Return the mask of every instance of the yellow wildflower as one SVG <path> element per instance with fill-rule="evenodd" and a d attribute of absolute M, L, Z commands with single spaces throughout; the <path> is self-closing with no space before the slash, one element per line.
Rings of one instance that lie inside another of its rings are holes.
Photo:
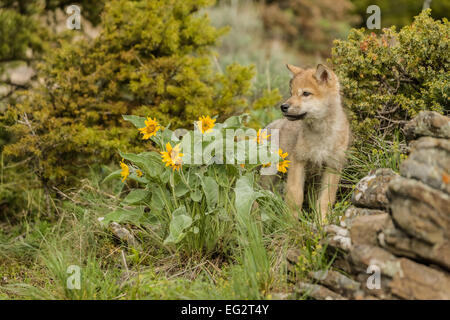
<path fill-rule="evenodd" d="M 138 169 L 136 171 L 137 176 L 140 177 L 143 175 L 142 171 Z"/>
<path fill-rule="evenodd" d="M 182 159 L 181 159 L 184 155 L 184 154 L 180 152 L 180 144 L 179 144 L 172 148 L 172 147 L 169 141 L 166 145 L 166 151 L 161 152 L 162 157 L 162 161 L 166 163 L 166 166 L 170 166 L 174 169 L 179 170 L 182 164 Z"/>
<path fill-rule="evenodd" d="M 129 174 L 129 169 L 128 165 L 127 165 L 123 162 L 123 158 L 122 161 L 120 163 L 121 169 L 122 169 L 120 174 L 123 178 L 122 177 L 122 182 L 124 182 L 129 175 L 130 173 Z"/>
<path fill-rule="evenodd" d="M 279 155 L 283 160 L 284 161 L 280 161 L 277 165 L 277 170 L 283 173 L 286 173 L 289 166 L 289 163 L 292 161 L 286 160 L 285 160 L 288 155 L 288 153 L 287 152 L 283 153 L 282 149 L 279 149 Z"/>
<path fill-rule="evenodd" d="M 280 157 L 284 160 L 288 155 L 288 154 L 287 152 L 283 153 L 282 149 L 278 149 L 280 150 L 278 152 Z"/>
<path fill-rule="evenodd" d="M 264 142 L 264 140 L 266 140 L 272 135 L 268 135 L 266 129 L 262 130 L 263 129 L 259 129 L 257 133 L 257 137 L 254 139 L 256 140 L 258 144 L 260 144 Z"/>
<path fill-rule="evenodd" d="M 145 127 L 137 129 L 143 134 L 143 135 L 142 139 L 146 140 L 155 135 L 156 135 L 157 131 L 161 128 L 159 124 L 156 120 L 156 119 L 157 118 L 153 119 L 149 117 L 145 121 Z"/>
<path fill-rule="evenodd" d="M 201 131 L 203 133 L 207 133 L 211 131 L 214 127 L 215 125 L 216 119 L 213 119 L 208 116 L 201 116 L 197 122 L 198 127 Z"/>

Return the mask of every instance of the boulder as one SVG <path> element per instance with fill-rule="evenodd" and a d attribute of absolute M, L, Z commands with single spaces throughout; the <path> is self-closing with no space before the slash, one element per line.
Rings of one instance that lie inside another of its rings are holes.
<path fill-rule="evenodd" d="M 400 170 L 401 175 L 407 178 L 417 179 L 434 188 L 450 194 L 450 140 L 439 139 L 428 137 L 422 137 L 412 145 L 412 151 L 408 159 L 405 160 L 402 164 Z"/>
<path fill-rule="evenodd" d="M 360 208 L 354 206 L 350 206 L 345 212 L 341 219 L 340 223 L 341 227 L 351 228 L 350 227 L 351 225 L 355 219 L 356 218 L 360 216 L 368 216 L 381 214 L 385 214 L 387 212 L 385 211 L 376 209 Z"/>
<path fill-rule="evenodd" d="M 380 245 L 395 255 L 408 257 L 414 260 L 426 263 L 433 263 L 441 267 L 450 271 L 450 243 L 447 241 L 433 245 L 418 239 L 411 237 L 402 231 L 393 226 L 385 228 L 381 233 L 378 234 L 378 241 Z"/>
<path fill-rule="evenodd" d="M 416 117 L 406 124 L 404 128 L 405 134 L 408 139 L 414 139 L 420 136 L 429 136 L 434 137 L 445 138 L 450 139 L 450 118 L 433 111 L 421 111 Z"/>
<path fill-rule="evenodd" d="M 395 275 L 389 284 L 392 294 L 404 299 L 449 300 L 450 298 L 450 277 L 445 273 L 417 263 L 405 258 L 400 258 L 398 261 L 400 267 L 400 271 Z"/>
<path fill-rule="evenodd" d="M 320 285 L 302 282 L 301 282 L 297 284 L 296 291 L 302 295 L 306 295 L 313 298 L 313 299 L 320 300 L 347 300 L 347 299 L 337 293 L 336 293 L 325 287 Z"/>
<path fill-rule="evenodd" d="M 353 222 L 350 229 L 350 235 L 352 244 L 364 244 L 377 246 L 378 242 L 378 234 L 384 229 L 392 225 L 392 221 L 388 213 L 374 215 L 362 216 L 357 217 Z"/>
<path fill-rule="evenodd" d="M 413 237 L 420 239 L 431 244 L 439 244 L 450 239 L 450 196 L 426 185 L 420 181 L 398 177 L 390 183 L 388 196 L 390 200 L 390 206 L 393 219 L 398 226 L 408 234 Z"/>
<path fill-rule="evenodd" d="M 390 181 L 398 175 L 391 170 L 384 168 L 369 172 L 368 176 L 367 176 L 360 180 L 356 186 L 351 199 L 352 203 L 356 206 L 373 209 L 383 209 L 387 208 L 388 204 L 388 200 L 386 196 L 386 192 Z"/>

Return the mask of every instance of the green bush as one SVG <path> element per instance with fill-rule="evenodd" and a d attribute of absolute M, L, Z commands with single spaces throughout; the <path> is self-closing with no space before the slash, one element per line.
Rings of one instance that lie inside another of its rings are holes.
<path fill-rule="evenodd" d="M 384 29 L 381 35 L 367 34 L 364 29 L 351 31 L 348 40 L 335 42 L 331 60 L 340 79 L 345 99 L 345 104 L 351 113 L 353 129 L 357 137 L 356 141 L 366 141 L 376 134 L 380 135 L 385 139 L 391 139 L 395 130 L 421 110 L 434 110 L 440 112 L 449 112 L 450 70 L 449 48 L 450 40 L 450 27 L 447 18 L 441 21 L 430 18 L 430 11 L 426 10 L 416 17 L 412 25 L 404 27 L 398 32 L 394 28 Z"/>
<path fill-rule="evenodd" d="M 10 109 L 5 118 L 9 131 L 18 139 L 16 143 L 5 147 L 5 153 L 19 158 L 27 158 L 45 185 L 71 184 L 85 174 L 87 165 L 110 161 L 118 149 L 134 151 L 143 148 L 136 145 L 140 136 L 122 120 L 121 114 L 131 114 L 154 117 L 175 127 L 191 125 L 201 114 L 218 115 L 222 118 L 246 106 L 254 68 L 231 63 L 223 73 L 215 72 L 210 60 L 212 54 L 211 50 L 216 41 L 226 30 L 212 27 L 206 15 L 198 11 L 209 4 L 208 0 L 179 0 L 137 1 L 115 0 L 107 3 L 102 16 L 100 36 L 92 40 L 82 39 L 76 42 L 62 42 L 60 47 L 47 57 L 46 62 L 41 66 L 40 75 L 46 84 L 25 93 L 26 97 L 24 102 Z"/>

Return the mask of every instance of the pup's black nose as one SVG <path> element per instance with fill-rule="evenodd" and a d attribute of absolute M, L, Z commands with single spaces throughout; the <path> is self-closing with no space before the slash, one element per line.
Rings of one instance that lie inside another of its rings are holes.
<path fill-rule="evenodd" d="M 286 113 L 287 112 L 289 108 L 289 104 L 285 103 L 280 106 L 282 112 Z"/>

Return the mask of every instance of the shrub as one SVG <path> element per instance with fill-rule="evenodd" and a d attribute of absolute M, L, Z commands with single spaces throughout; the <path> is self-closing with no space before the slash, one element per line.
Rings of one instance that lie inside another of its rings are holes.
<path fill-rule="evenodd" d="M 219 114 L 222 118 L 247 105 L 246 95 L 250 89 L 250 81 L 253 76 L 253 69 L 235 64 L 228 65 L 224 73 L 214 72 L 210 62 L 211 50 L 217 39 L 225 30 L 212 27 L 206 15 L 200 15 L 199 10 L 211 2 L 207 0 L 132 1 L 116 0 L 107 3 L 101 22 L 102 30 L 99 36 L 91 41 L 83 39 L 74 43 L 65 42 L 47 58 L 41 68 L 40 75 L 45 81 L 45 85 L 26 93 L 27 97 L 23 103 L 11 109 L 5 118 L 8 123 L 14 123 L 8 130 L 18 137 L 17 143 L 5 147 L 5 154 L 28 159 L 45 185 L 66 184 L 74 183 L 86 170 L 86 166 L 111 160 L 119 147 L 132 152 L 142 147 L 136 145 L 138 134 L 122 121 L 121 114 L 152 115 L 175 127 L 188 125 L 201 114 Z"/>
<path fill-rule="evenodd" d="M 440 112 L 449 112 L 449 89 L 450 77 L 449 42 L 450 31 L 448 19 L 432 20 L 429 9 L 416 17 L 413 24 L 402 28 L 398 33 L 394 27 L 388 29 L 384 29 L 381 35 L 367 34 L 364 29 L 352 31 L 346 41 L 336 41 L 332 53 L 332 62 L 341 81 L 346 105 L 351 113 L 353 129 L 357 137 L 356 141 L 368 141 L 369 137 L 378 134 L 388 140 L 392 140 L 393 132 L 409 119 L 422 110 L 434 110 Z"/>

